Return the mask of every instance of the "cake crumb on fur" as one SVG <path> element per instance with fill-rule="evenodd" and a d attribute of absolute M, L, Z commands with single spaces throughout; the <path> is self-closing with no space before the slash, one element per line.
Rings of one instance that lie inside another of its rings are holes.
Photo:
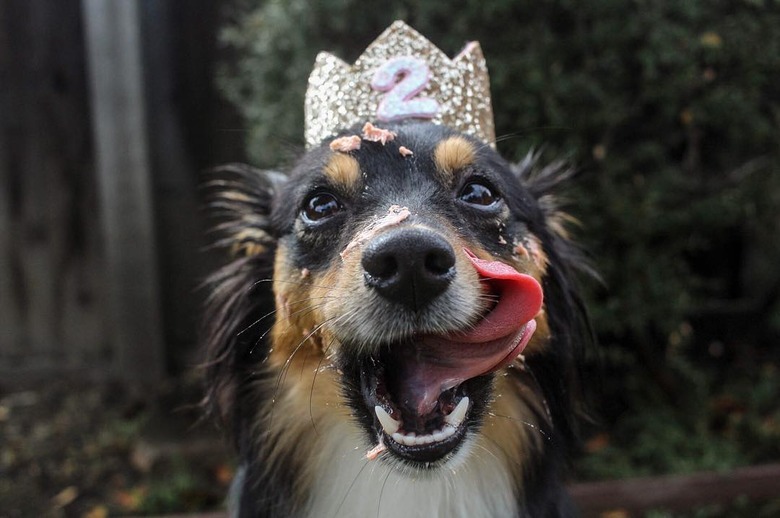
<path fill-rule="evenodd" d="M 334 151 L 347 153 L 361 148 L 361 138 L 356 135 L 351 135 L 337 138 L 330 142 L 330 149 Z"/>
<path fill-rule="evenodd" d="M 366 453 L 366 460 L 374 460 L 383 452 L 387 450 L 386 446 L 381 440 L 378 444 Z"/>
<path fill-rule="evenodd" d="M 522 244 L 524 243 L 519 243 L 514 247 L 514 252 L 518 255 L 527 259 L 530 255 L 527 248 Z"/>
<path fill-rule="evenodd" d="M 362 138 L 365 140 L 375 142 L 379 142 L 383 145 L 390 141 L 393 141 L 397 135 L 395 132 L 376 127 L 370 122 L 366 122 L 362 130 Z"/>

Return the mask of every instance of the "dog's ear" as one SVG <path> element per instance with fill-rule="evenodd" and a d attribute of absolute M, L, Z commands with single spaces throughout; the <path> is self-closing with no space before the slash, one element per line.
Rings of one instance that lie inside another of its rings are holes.
<path fill-rule="evenodd" d="M 241 388 L 251 378 L 252 366 L 263 353 L 258 332 L 253 332 L 262 322 L 262 316 L 272 311 L 273 299 L 270 280 L 272 276 L 277 234 L 271 220 L 272 206 L 281 186 L 287 181 L 286 175 L 273 171 L 262 171 L 243 165 L 227 165 L 213 171 L 214 179 L 206 183 L 206 207 L 210 216 L 217 219 L 215 247 L 228 250 L 233 259 L 208 278 L 205 284 L 208 294 L 201 337 L 206 383 L 206 395 L 203 403 L 208 412 L 218 415 L 225 424 L 234 427 L 236 416 L 241 413 L 238 407 Z"/>
<path fill-rule="evenodd" d="M 222 221 L 213 229 L 220 237 L 213 245 L 228 248 L 234 257 L 260 255 L 275 243 L 276 237 L 273 232 L 270 217 L 274 197 L 281 187 L 287 180 L 287 176 L 279 172 L 267 170 L 259 170 L 243 164 L 230 164 L 215 169 L 214 174 L 217 178 L 207 183 L 207 207 L 209 214 Z"/>
<path fill-rule="evenodd" d="M 512 168 L 516 177 L 537 201 L 542 211 L 547 229 L 557 237 L 565 241 L 570 241 L 570 236 L 567 228 L 573 225 L 577 225 L 578 221 L 562 209 L 563 201 L 560 193 L 562 185 L 572 178 L 577 171 L 564 161 L 554 161 L 543 166 L 539 165 L 540 153 L 531 151 L 518 164 L 513 164 Z"/>
<path fill-rule="evenodd" d="M 569 269 L 582 272 L 587 276 L 600 281 L 600 277 L 571 236 L 569 228 L 582 226 L 580 221 L 568 213 L 565 208 L 569 203 L 564 193 L 568 182 L 577 174 L 577 170 L 566 161 L 558 160 L 540 166 L 540 152 L 531 151 L 518 163 L 511 166 L 515 176 L 537 201 L 542 214 L 544 230 L 550 234 L 548 246 L 552 247 L 562 261 Z"/>

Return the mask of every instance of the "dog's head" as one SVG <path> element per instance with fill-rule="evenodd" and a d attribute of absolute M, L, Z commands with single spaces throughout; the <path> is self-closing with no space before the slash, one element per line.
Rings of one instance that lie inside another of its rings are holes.
<path fill-rule="evenodd" d="M 581 329 L 580 304 L 569 279 L 574 253 L 563 228 L 564 219 L 547 192 L 567 172 L 558 164 L 535 172 L 532 158 L 512 167 L 489 146 L 438 125 L 406 124 L 388 128 L 397 134 L 389 143 L 362 141 L 359 148 L 336 152 L 327 144 L 306 154 L 288 175 L 232 167 L 233 178 L 219 183 L 214 205 L 227 211 L 228 217 L 221 230 L 237 258 L 215 276 L 206 338 L 209 356 L 209 395 L 212 405 L 236 425 L 239 443 L 255 451 L 268 447 L 272 457 L 285 448 L 258 446 L 249 435 L 293 444 L 338 424 L 349 423 L 364 432 L 362 446 L 385 460 L 423 469 L 440 467 L 467 455 L 465 445 L 490 442 L 519 463 L 546 442 L 570 435 L 575 366 Z"/>

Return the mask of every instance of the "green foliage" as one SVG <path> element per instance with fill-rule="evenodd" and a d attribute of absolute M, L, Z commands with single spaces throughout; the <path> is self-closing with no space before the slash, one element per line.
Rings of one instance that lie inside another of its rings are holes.
<path fill-rule="evenodd" d="M 158 473 L 152 479 L 138 506 L 138 511 L 143 514 L 157 514 L 177 512 L 183 510 L 195 510 L 204 508 L 209 502 L 207 498 L 208 494 L 204 489 L 209 480 L 194 468 L 193 463 L 179 456 L 173 458 L 164 473 Z"/>
<path fill-rule="evenodd" d="M 582 221 L 581 238 L 605 280 L 605 287 L 590 285 L 588 296 L 607 373 L 596 407 L 610 431 L 610 449 L 582 471 L 597 476 L 712 469 L 780 457 L 777 447 L 768 446 L 759 421 L 779 417 L 758 409 L 759 401 L 780 396 L 776 378 L 766 375 L 758 385 L 745 385 L 759 366 L 778 362 L 777 344 L 780 333 L 780 268 L 780 145 L 780 3 L 775 0 L 712 1 L 600 0 L 585 2 L 570 0 L 480 0 L 453 2 L 386 1 L 381 6 L 356 0 L 245 0 L 234 7 L 221 39 L 235 57 L 220 70 L 219 85 L 247 120 L 249 153 L 256 165 L 281 165 L 303 141 L 303 93 L 316 52 L 326 49 L 351 62 L 394 18 L 404 19 L 452 56 L 468 39 L 480 40 L 490 67 L 496 123 L 501 153 L 512 159 L 542 145 L 549 156 L 566 156 L 583 169 L 568 196 L 571 211 Z M 726 412 L 729 433 L 713 427 L 714 406 L 724 385 L 734 392 L 731 397 L 757 407 L 750 411 Z"/>
<path fill-rule="evenodd" d="M 780 459 L 780 407 L 776 404 L 780 397 L 780 375 L 774 366 L 769 366 L 750 378 L 737 377 L 725 386 L 698 371 L 691 375 L 700 377 L 701 385 L 694 399 L 699 402 L 698 406 L 691 405 L 680 411 L 661 401 L 644 400 L 641 407 L 622 417 L 606 440 L 603 436 L 600 444 L 578 464 L 579 474 L 582 478 L 604 479 L 654 475 L 668 473 L 690 473 L 700 471 L 724 471 L 735 467 L 765 462 L 769 459 Z"/>

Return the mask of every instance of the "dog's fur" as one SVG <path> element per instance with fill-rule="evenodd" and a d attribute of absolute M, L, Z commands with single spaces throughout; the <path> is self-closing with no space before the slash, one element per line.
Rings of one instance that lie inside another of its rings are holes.
<path fill-rule="evenodd" d="M 332 152 L 327 143 L 305 155 L 287 175 L 240 166 L 223 167 L 220 180 L 212 182 L 210 207 L 221 217 L 219 245 L 228 247 L 235 258 L 210 278 L 205 327 L 207 405 L 231 429 L 240 462 L 231 497 L 233 514 L 244 517 L 440 517 L 570 516 L 574 512 L 564 491 L 561 472 L 575 439 L 579 397 L 578 364 L 589 335 L 586 317 L 571 275 L 584 264 L 564 229 L 568 219 L 558 208 L 551 192 L 571 171 L 558 163 L 539 168 L 533 156 L 512 166 L 488 146 L 438 125 L 415 123 L 392 126 L 398 137 L 386 144 L 364 141 L 360 149 L 347 153 Z M 487 309 L 477 276 L 461 252 L 464 246 L 482 258 L 502 261 L 538 279 L 544 290 L 544 309 L 536 316 L 537 330 L 522 357 L 503 370 L 466 381 L 457 393 L 469 393 L 473 407 L 467 416 L 465 438 L 447 455 L 418 461 L 388 450 L 369 461 L 365 452 L 377 444 L 377 423 L 366 397 L 366 380 L 375 375 L 392 376 L 393 357 L 415 333 L 434 333 L 469 328 Z M 394 230 L 415 228 L 443 239 L 456 251 L 455 279 L 424 308 L 402 301 L 400 305 L 377 295 L 361 265 L 361 254 L 388 230 L 377 223 L 393 205 L 409 211 L 387 225 Z M 486 186 L 496 197 L 475 204 L 462 192 L 472 182 Z M 401 155 L 399 145 L 410 149 L 414 155 Z"/>

